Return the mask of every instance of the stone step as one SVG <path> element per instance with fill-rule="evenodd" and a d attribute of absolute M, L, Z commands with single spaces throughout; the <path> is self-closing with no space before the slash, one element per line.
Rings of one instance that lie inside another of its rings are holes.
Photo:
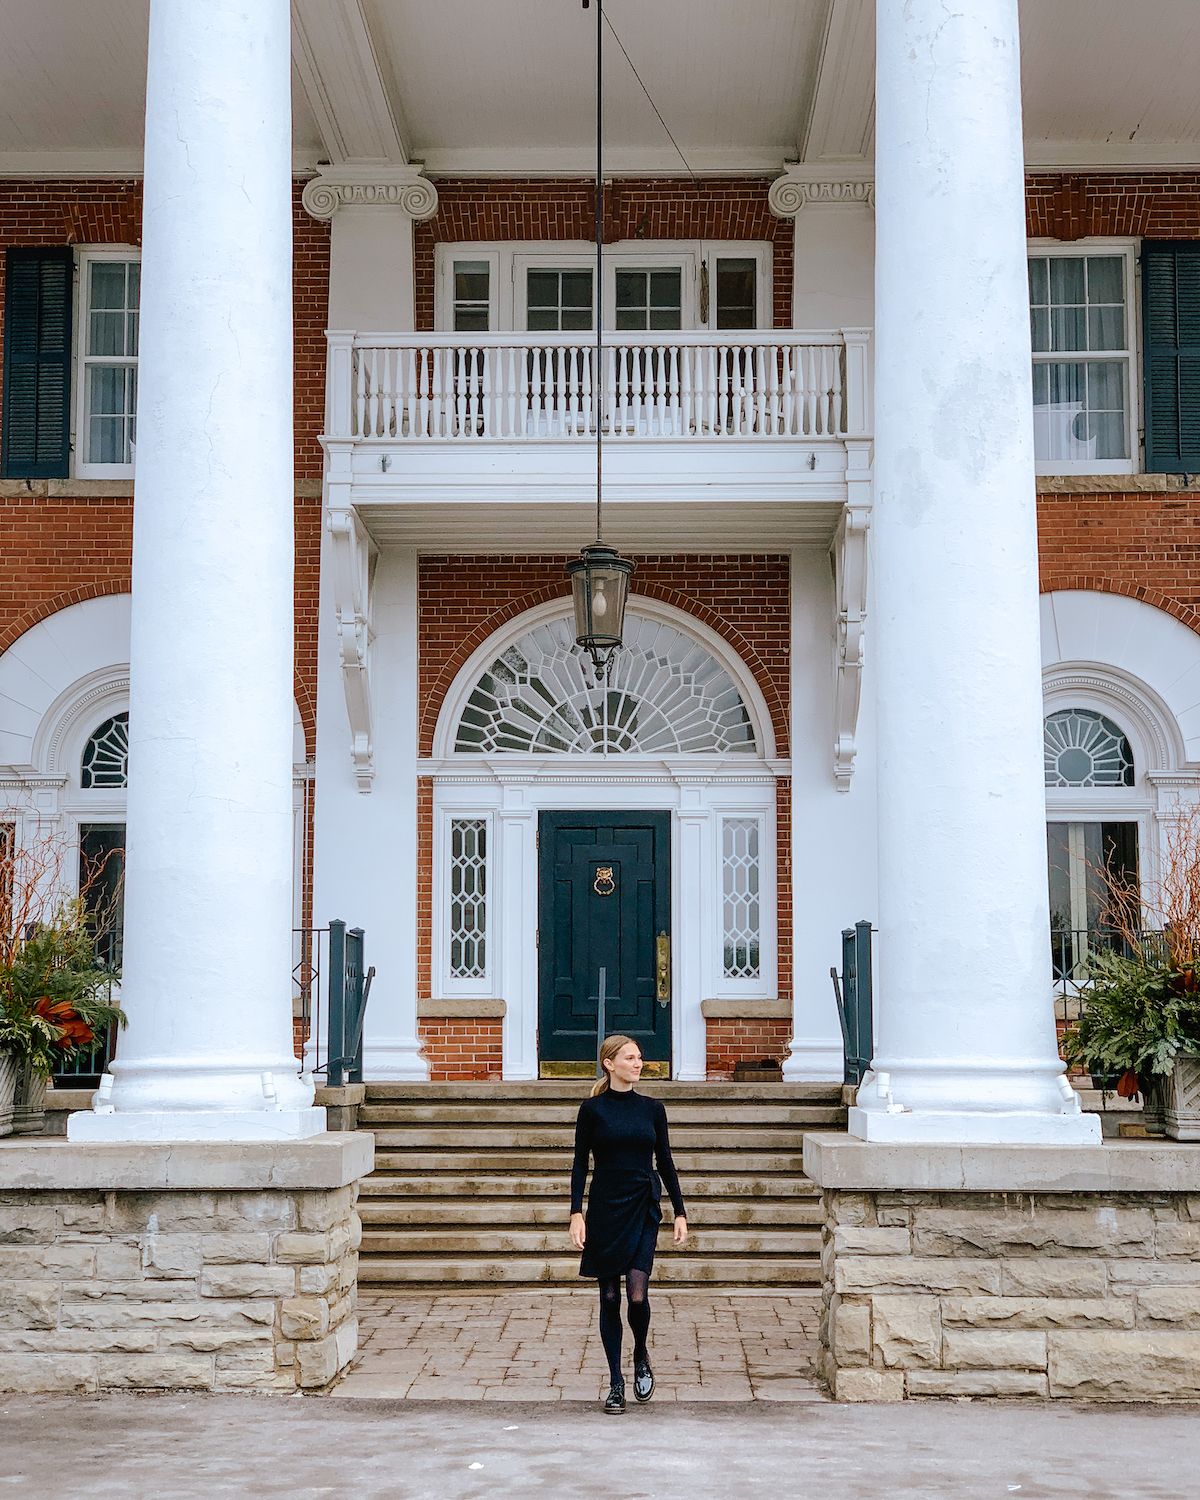
<path fill-rule="evenodd" d="M 523 1150 L 519 1148 L 458 1150 L 448 1146 L 434 1150 L 383 1148 L 376 1144 L 375 1167 L 386 1172 L 441 1174 L 478 1174 L 490 1177 L 498 1173 L 563 1172 L 562 1152 Z M 804 1172 L 802 1151 L 784 1152 L 755 1151 L 723 1147 L 698 1150 L 683 1149 L 672 1152 L 681 1178 L 719 1173 L 800 1175 Z M 686 1179 L 683 1184 L 685 1197 L 689 1189 Z"/>
<path fill-rule="evenodd" d="M 579 1101 L 546 1102 L 519 1100 L 487 1102 L 454 1100 L 441 1103 L 390 1102 L 366 1104 L 359 1109 L 359 1128 L 377 1131 L 386 1127 L 423 1125 L 510 1128 L 513 1123 L 541 1128 L 574 1127 Z M 671 1104 L 670 1125 L 673 1136 L 680 1127 L 720 1129 L 760 1126 L 798 1129 L 839 1128 L 844 1124 L 846 1111 L 839 1105 L 805 1101 L 777 1104 L 740 1104 L 734 1109 L 723 1103 L 692 1101 Z"/>
<path fill-rule="evenodd" d="M 514 1149 L 571 1152 L 574 1144 L 574 1127 L 499 1125 L 484 1127 L 468 1125 L 448 1126 L 414 1124 L 401 1127 L 373 1127 L 377 1155 L 397 1148 L 430 1151 L 435 1150 Z M 683 1126 L 671 1130 L 672 1153 L 677 1157 L 684 1150 L 772 1151 L 801 1149 L 803 1132 L 790 1125 L 758 1126 L 736 1124 L 720 1128 Z"/>
<path fill-rule="evenodd" d="M 473 1288 L 558 1285 L 579 1287 L 589 1285 L 578 1274 L 579 1257 L 573 1252 L 569 1255 L 514 1258 L 408 1258 L 363 1256 L 359 1262 L 358 1284 L 365 1287 L 445 1288 L 449 1286 Z M 768 1287 L 820 1286 L 821 1274 L 819 1257 L 757 1258 L 695 1257 L 670 1252 L 655 1260 L 654 1283 L 669 1288 L 695 1287 L 740 1289 Z"/>
<path fill-rule="evenodd" d="M 491 1100 L 505 1102 L 516 1100 L 548 1102 L 579 1101 L 591 1092 L 590 1080 L 544 1080 L 523 1082 L 372 1082 L 365 1084 L 367 1104 L 407 1101 L 414 1103 Z M 693 1082 L 643 1080 L 638 1091 L 670 1102 L 722 1103 L 841 1103 L 842 1085 L 833 1083 L 738 1083 L 723 1081 L 701 1081 Z"/>
<path fill-rule="evenodd" d="M 495 1227 L 548 1225 L 565 1227 L 568 1216 L 568 1202 L 565 1192 L 543 1197 L 525 1194 L 511 1198 L 463 1201 L 448 1196 L 404 1198 L 361 1196 L 357 1210 L 366 1229 L 393 1227 Z M 785 1202 L 694 1199 L 688 1205 L 691 1222 L 710 1228 L 733 1226 L 760 1228 L 819 1228 L 823 1220 L 819 1201 L 802 1197 Z"/>
<path fill-rule="evenodd" d="M 483 1258 L 516 1255 L 554 1255 L 569 1250 L 566 1225 L 562 1218 L 556 1228 L 508 1228 L 486 1227 L 364 1229 L 360 1256 L 458 1257 L 472 1255 Z M 751 1230 L 743 1227 L 700 1227 L 689 1235 L 688 1250 L 696 1254 L 739 1257 L 776 1256 L 787 1258 L 820 1255 L 820 1229 Z M 672 1243 L 670 1218 L 664 1220 L 658 1239 L 660 1251 L 665 1253 Z"/>
<path fill-rule="evenodd" d="M 360 1183 L 360 1205 L 372 1199 L 408 1199 L 443 1198 L 452 1200 L 525 1199 L 541 1198 L 559 1205 L 569 1195 L 569 1176 L 560 1161 L 553 1170 L 542 1174 L 499 1174 L 483 1177 L 452 1172 L 434 1175 L 406 1174 L 379 1168 Z M 728 1199 L 819 1201 L 819 1190 L 813 1182 L 799 1175 L 768 1177 L 743 1174 L 716 1174 L 696 1177 L 683 1184 L 688 1200 Z"/>

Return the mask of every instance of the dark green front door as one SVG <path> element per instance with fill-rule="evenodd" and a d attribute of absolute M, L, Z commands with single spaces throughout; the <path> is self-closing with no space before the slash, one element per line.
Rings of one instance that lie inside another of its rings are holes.
<path fill-rule="evenodd" d="M 591 1071 L 596 1057 L 599 970 L 606 969 L 605 1034 L 625 1033 L 639 1042 L 647 1062 L 670 1065 L 670 976 L 658 974 L 659 939 L 670 942 L 670 813 L 542 812 L 539 827 L 539 1058 L 543 1072 Z"/>

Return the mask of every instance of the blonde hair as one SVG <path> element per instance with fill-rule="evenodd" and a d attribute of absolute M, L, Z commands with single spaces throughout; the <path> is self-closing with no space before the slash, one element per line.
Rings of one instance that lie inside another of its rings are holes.
<path fill-rule="evenodd" d="M 591 1090 L 591 1096 L 596 1097 L 607 1091 L 611 1085 L 611 1073 L 604 1066 L 604 1062 L 614 1060 L 617 1054 L 627 1045 L 631 1044 L 638 1047 L 640 1053 L 640 1046 L 634 1039 L 624 1035 L 613 1035 L 606 1038 L 600 1048 L 599 1059 L 602 1073 Z"/>

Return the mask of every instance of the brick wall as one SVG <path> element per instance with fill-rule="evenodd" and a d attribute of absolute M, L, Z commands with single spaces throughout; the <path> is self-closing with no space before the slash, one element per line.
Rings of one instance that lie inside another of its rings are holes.
<path fill-rule="evenodd" d="M 736 1066 L 743 1062 L 756 1062 L 766 1059 L 781 1062 L 787 1057 L 792 1028 L 791 1020 L 782 1019 L 744 1019 L 709 1017 L 706 1022 L 707 1048 L 707 1077 L 714 1080 L 731 1079 Z"/>
<path fill-rule="evenodd" d="M 502 1019 L 493 1017 L 427 1017 L 419 1019 L 418 1028 L 423 1054 L 428 1059 L 431 1081 L 499 1080 L 502 1075 Z"/>
<path fill-rule="evenodd" d="M 1071 240 L 1087 236 L 1171 238 L 1200 238 L 1200 172 L 1147 173 L 1037 174 L 1026 179 L 1027 229 L 1030 236 Z"/>
<path fill-rule="evenodd" d="M 611 185 L 606 194 L 605 240 L 609 243 L 623 240 L 748 240 L 773 243 L 773 322 L 776 327 L 790 327 L 793 277 L 793 224 L 772 214 L 767 199 L 771 176 L 754 178 L 704 179 L 697 184 L 677 179 L 623 179 Z M 594 185 L 588 179 L 453 179 L 438 181 L 439 207 L 435 217 L 416 226 L 414 262 L 417 328 L 433 329 L 435 248 L 438 243 L 469 241 L 594 240 Z"/>

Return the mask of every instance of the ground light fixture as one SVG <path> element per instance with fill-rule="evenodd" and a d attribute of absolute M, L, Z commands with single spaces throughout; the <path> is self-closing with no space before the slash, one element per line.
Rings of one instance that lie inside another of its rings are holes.
<path fill-rule="evenodd" d="M 589 654 L 598 676 L 608 677 L 616 652 L 621 648 L 628 584 L 635 565 L 602 539 L 603 474 L 604 365 L 603 348 L 603 236 L 604 190 L 602 159 L 603 125 L 602 59 L 603 51 L 603 0 L 582 0 L 584 10 L 596 5 L 596 122 L 595 233 L 596 267 L 594 289 L 596 338 L 592 386 L 596 460 L 596 539 L 565 567 L 573 597 L 577 646 Z"/>

